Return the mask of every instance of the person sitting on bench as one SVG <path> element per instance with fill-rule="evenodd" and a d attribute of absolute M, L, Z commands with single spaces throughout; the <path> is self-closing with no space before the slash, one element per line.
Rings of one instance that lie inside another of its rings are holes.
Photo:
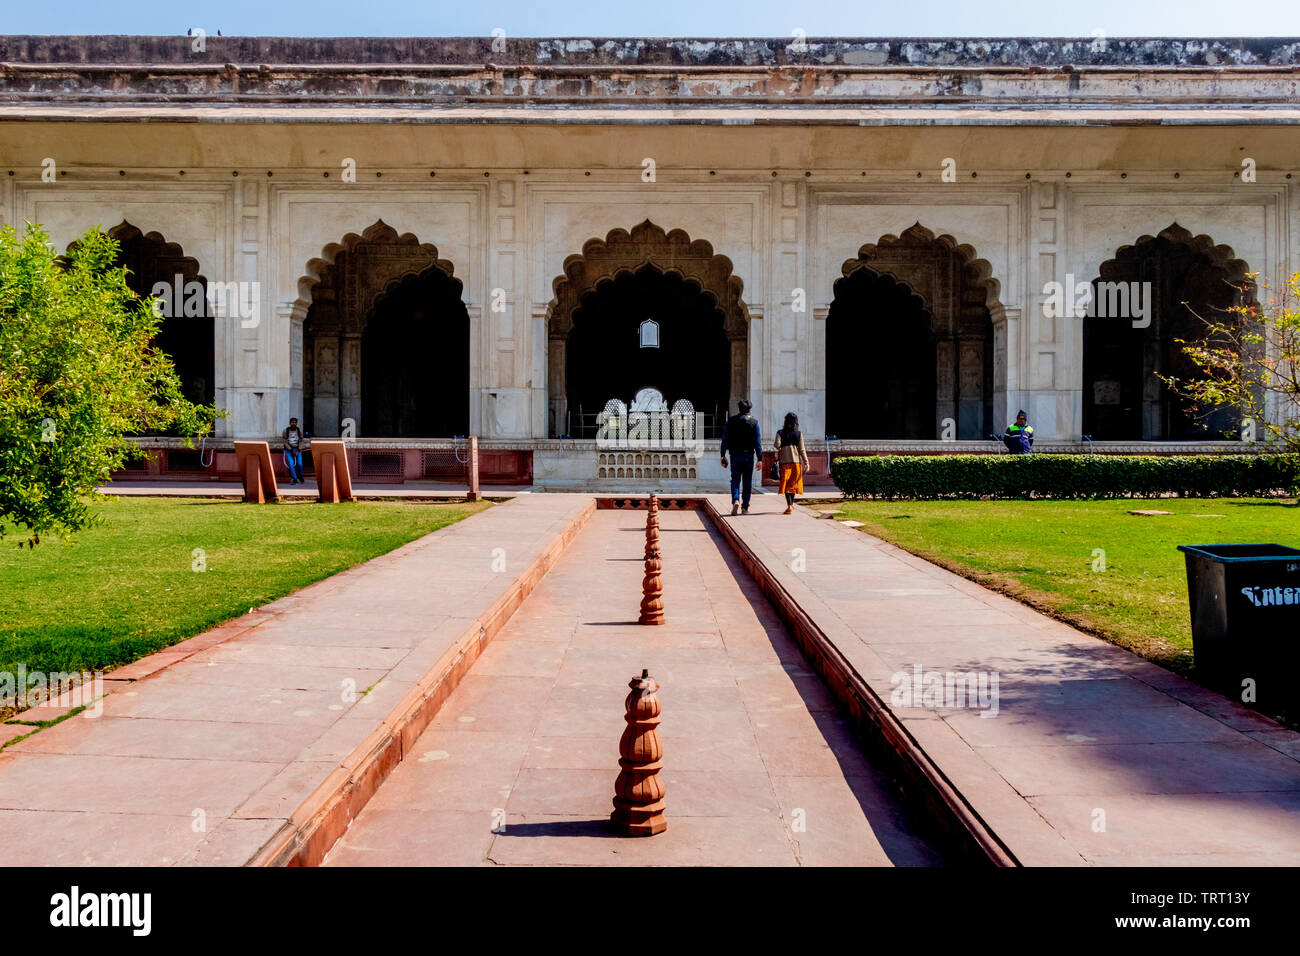
<path fill-rule="evenodd" d="M 298 427 L 298 418 L 292 417 L 287 428 L 283 430 L 284 453 L 284 460 L 290 475 L 291 484 L 304 483 L 302 476 L 302 443 L 307 437 L 306 433 Z"/>

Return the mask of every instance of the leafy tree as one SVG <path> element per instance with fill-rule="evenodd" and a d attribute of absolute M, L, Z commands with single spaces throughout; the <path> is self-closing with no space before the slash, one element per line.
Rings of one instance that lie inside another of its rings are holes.
<path fill-rule="evenodd" d="M 222 412 L 186 401 L 169 357 L 151 344 L 161 322 L 148 299 L 137 297 L 127 285 L 125 268 L 115 265 L 119 244 L 97 228 L 85 233 L 64 256 L 58 255 L 43 228 L 30 223 L 22 236 L 11 226 L 0 227 L 0 537 L 8 524 L 18 527 L 30 548 L 46 533 L 71 534 L 94 522 L 89 507 L 97 488 L 129 459 L 144 454 L 127 436 L 149 429 L 176 427 L 185 437 L 207 433 Z"/>
<path fill-rule="evenodd" d="M 1246 434 L 1253 428 L 1254 440 L 1292 452 L 1300 451 L 1300 272 L 1290 276 L 1282 294 L 1260 302 L 1254 295 L 1242 295 L 1240 303 L 1227 309 L 1222 318 L 1210 319 L 1198 315 L 1205 327 L 1196 340 L 1174 339 L 1199 375 L 1158 377 L 1175 393 L 1188 401 L 1190 415 L 1207 414 L 1220 407 L 1239 410 Z M 1258 283 L 1258 274 L 1249 275 L 1251 285 Z"/>

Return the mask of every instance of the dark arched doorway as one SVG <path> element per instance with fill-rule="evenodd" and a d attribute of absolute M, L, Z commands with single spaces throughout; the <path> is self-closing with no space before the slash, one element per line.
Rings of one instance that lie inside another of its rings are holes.
<path fill-rule="evenodd" d="M 714 422 L 726 416 L 730 395 L 730 346 L 724 327 L 724 316 L 713 295 L 701 289 L 700 284 L 646 265 L 635 272 L 621 272 L 582 297 L 567 338 L 565 377 L 569 410 L 585 419 L 602 410 L 611 398 L 629 402 L 641 387 L 655 387 L 671 405 L 684 398 Z M 640 325 L 648 319 L 657 323 L 657 347 L 641 345 Z"/>
<path fill-rule="evenodd" d="M 836 283 L 834 301 L 826 320 L 826 434 L 846 438 L 891 439 L 927 439 L 935 437 L 935 343 L 930 316 L 920 298 L 898 279 L 862 268 Z"/>
<path fill-rule="evenodd" d="M 351 233 L 325 250 L 327 257 L 308 263 L 310 304 L 302 324 L 302 377 L 304 424 L 308 432 L 319 437 L 404 438 L 447 437 L 469 433 L 470 328 L 460 280 L 455 278 L 451 261 L 439 258 L 437 248 L 378 221 L 359 234 Z"/>
<path fill-rule="evenodd" d="M 388 437 L 444 437 L 469 433 L 469 316 L 460 296 L 462 284 L 434 266 L 417 275 L 405 278 L 378 299 L 367 321 L 361 339 L 361 434 Z"/>
<path fill-rule="evenodd" d="M 705 417 L 706 437 L 716 435 L 724 418 L 748 392 L 748 352 L 749 312 L 742 299 L 743 283 L 726 256 L 714 253 L 711 244 L 677 229 L 667 231 L 646 219 L 629 230 L 617 229 L 583 244 L 582 252 L 565 258 L 562 274 L 553 281 L 554 297 L 547 312 L 548 435 L 595 436 L 595 418 L 612 398 L 627 402 L 643 387 L 657 388 L 670 406 L 685 398 Z M 642 348 L 637 327 L 651 312 L 659 326 L 659 348 Z M 569 356 L 571 345 L 580 351 L 577 359 Z"/>
<path fill-rule="evenodd" d="M 995 396 L 1005 396 L 1005 366 L 995 375 L 994 316 L 1002 319 L 998 282 L 991 277 L 990 263 L 976 257 L 975 250 L 947 235 L 938 236 L 918 223 L 897 236 L 889 235 L 860 249 L 857 257 L 844 262 L 826 324 L 826 432 L 840 439 L 929 440 L 984 438 L 992 429 Z"/>
<path fill-rule="evenodd" d="M 184 397 L 195 404 L 212 405 L 215 397 L 215 320 L 207 289 L 207 279 L 200 273 L 198 260 L 184 254 L 182 247 L 156 232 L 146 234 L 130 223 L 124 221 L 107 231 L 120 245 L 114 265 L 127 268 L 126 283 L 136 295 L 151 299 L 159 285 L 165 285 L 169 293 L 158 297 L 163 303 L 164 316 L 152 341 L 154 346 L 169 356 L 180 382 Z M 175 430 L 147 433 L 154 435 L 177 435 Z"/>
<path fill-rule="evenodd" d="M 1234 410 L 1222 408 L 1192 412 L 1186 401 L 1171 391 L 1157 376 L 1184 378 L 1202 375 L 1186 357 L 1179 340 L 1194 341 L 1205 337 L 1205 321 L 1224 322 L 1232 316 L 1227 310 L 1240 302 L 1248 268 L 1227 246 L 1215 246 L 1208 236 L 1195 236 L 1175 224 L 1154 237 L 1144 235 L 1134 245 L 1121 248 L 1114 258 L 1102 264 L 1099 276 L 1093 280 L 1092 314 L 1083 318 L 1083 386 L 1082 431 L 1097 440 L 1138 441 L 1223 439 L 1225 429 L 1234 429 L 1239 418 Z"/>

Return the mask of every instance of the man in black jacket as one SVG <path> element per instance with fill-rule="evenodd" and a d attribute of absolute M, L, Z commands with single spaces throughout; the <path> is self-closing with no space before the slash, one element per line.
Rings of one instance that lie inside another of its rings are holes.
<path fill-rule="evenodd" d="M 749 413 L 753 405 L 748 400 L 742 399 L 738 403 L 739 413 L 728 419 L 724 426 L 721 448 L 721 465 L 727 467 L 727 454 L 730 449 L 732 457 L 730 469 L 731 478 L 732 516 L 739 512 L 748 513 L 751 497 L 753 469 L 762 465 L 762 451 L 759 424 Z"/>

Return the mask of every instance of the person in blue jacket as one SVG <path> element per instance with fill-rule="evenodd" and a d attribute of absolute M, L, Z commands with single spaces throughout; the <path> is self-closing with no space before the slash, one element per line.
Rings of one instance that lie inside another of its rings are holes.
<path fill-rule="evenodd" d="M 749 414 L 753 404 L 742 398 L 738 403 L 739 414 L 729 418 L 724 425 L 721 447 L 721 465 L 727 467 L 727 452 L 731 451 L 730 484 L 732 503 L 732 516 L 741 511 L 748 514 L 751 498 L 753 470 L 762 465 L 762 450 L 759 423 Z"/>
<path fill-rule="evenodd" d="M 1031 454 L 1033 449 L 1034 431 L 1032 426 L 1027 424 L 1027 416 L 1024 410 L 1019 410 L 1014 424 L 1009 425 L 1003 440 L 1010 452 L 1014 454 Z"/>

